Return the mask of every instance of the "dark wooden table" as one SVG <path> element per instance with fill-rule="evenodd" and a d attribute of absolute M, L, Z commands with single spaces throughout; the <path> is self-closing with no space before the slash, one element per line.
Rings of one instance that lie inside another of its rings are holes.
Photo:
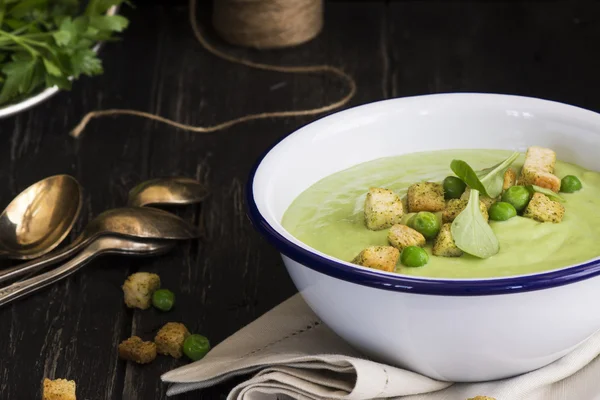
<path fill-rule="evenodd" d="M 79 141 L 68 136 L 68 132 L 88 110 L 111 108 L 131 108 L 157 113 L 189 124 L 211 124 L 253 112 L 310 107 L 339 98 L 345 87 L 329 77 L 294 76 L 252 70 L 217 59 L 195 42 L 187 20 L 187 7 L 184 1 L 139 1 L 136 10 L 123 10 L 132 22 L 122 41 L 103 48 L 104 76 L 78 81 L 72 92 L 64 92 L 32 110 L 0 122 L 0 203 L 4 206 L 18 192 L 36 180 L 57 173 L 73 174 L 85 188 L 84 209 L 75 234 L 95 215 L 109 208 L 124 205 L 129 188 L 145 179 L 168 175 L 184 175 L 198 178 L 209 186 L 212 195 L 204 204 L 181 211 L 181 215 L 205 228 L 206 240 L 183 244 L 170 254 L 154 259 L 102 258 L 66 281 L 0 310 L 0 400 L 39 399 L 42 377 L 67 377 L 77 381 L 79 399 L 164 399 L 166 387 L 159 380 L 160 374 L 186 362 L 161 356 L 149 366 L 137 366 L 117 360 L 117 343 L 134 334 L 150 339 L 163 323 L 174 320 L 182 321 L 193 331 L 207 335 L 216 344 L 295 292 L 276 251 L 256 234 L 245 215 L 243 189 L 251 165 L 271 143 L 313 119 L 305 118 L 252 122 L 213 134 L 198 134 L 177 130 L 162 124 L 131 117 L 107 118 L 93 121 Z M 455 91 L 498 92 L 548 98 L 600 111 L 599 79 L 600 4 L 569 2 L 400 2 L 366 1 L 327 3 L 325 30 L 316 40 L 295 49 L 259 52 L 227 47 L 208 29 L 211 40 L 230 52 L 264 62 L 283 64 L 326 63 L 341 66 L 356 78 L 359 90 L 352 105 L 393 97 Z M 154 271 L 160 274 L 164 285 L 177 293 L 177 306 L 169 314 L 125 309 L 120 284 L 134 271 Z M 178 397 L 182 399 L 223 399 L 232 382 L 202 392 Z M 197 18 L 207 27 L 210 9 L 202 5 Z"/>

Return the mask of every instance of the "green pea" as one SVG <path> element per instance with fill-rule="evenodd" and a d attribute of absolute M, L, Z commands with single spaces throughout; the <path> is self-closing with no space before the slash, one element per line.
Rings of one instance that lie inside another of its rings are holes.
<path fill-rule="evenodd" d="M 408 267 L 419 267 L 423 266 L 427 264 L 429 259 L 429 255 L 427 253 L 423 248 L 416 246 L 409 246 L 404 248 L 401 254 L 401 263 Z"/>
<path fill-rule="evenodd" d="M 582 189 L 582 184 L 580 180 L 575 176 L 571 175 L 566 175 L 568 176 L 563 177 L 561 181 L 561 184 L 560 191 L 566 193 L 572 193 Z"/>
<path fill-rule="evenodd" d="M 152 303 L 154 307 L 160 310 L 165 311 L 169 311 L 173 306 L 175 302 L 175 297 L 174 293 L 167 289 L 158 289 L 153 293 L 152 298 Z"/>
<path fill-rule="evenodd" d="M 210 344 L 209 340 L 205 337 L 201 335 L 197 334 L 193 334 L 186 338 L 183 344 L 183 351 L 186 356 L 192 360 L 195 361 L 202 359 L 210 350 Z"/>
<path fill-rule="evenodd" d="M 453 176 L 449 176 L 444 179 L 443 184 L 444 195 L 445 199 L 459 199 L 466 189 L 466 185 L 460 178 Z"/>
<path fill-rule="evenodd" d="M 513 186 L 508 189 L 502 194 L 501 201 L 511 204 L 518 213 L 525 209 L 530 200 L 531 194 L 527 188 L 523 186 Z"/>
<path fill-rule="evenodd" d="M 505 202 L 496 202 L 490 207 L 488 211 L 490 219 L 496 221 L 505 221 L 517 215 L 517 212 L 515 208 L 512 204 Z"/>
<path fill-rule="evenodd" d="M 432 239 L 439 233 L 440 227 L 440 222 L 438 218 L 434 213 L 428 212 L 423 211 L 418 213 L 414 216 L 408 221 L 408 226 L 414 229 L 419 232 L 427 239 Z"/>

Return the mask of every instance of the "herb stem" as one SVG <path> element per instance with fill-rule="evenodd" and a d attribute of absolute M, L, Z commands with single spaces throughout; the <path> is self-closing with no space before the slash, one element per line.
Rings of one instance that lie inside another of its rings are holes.
<path fill-rule="evenodd" d="M 6 37 L 10 39 L 14 42 L 26 49 L 31 55 L 31 56 L 35 58 L 39 55 L 39 52 L 38 52 L 27 44 L 23 42 L 20 38 L 2 30 L 0 30 L 0 35 Z"/>

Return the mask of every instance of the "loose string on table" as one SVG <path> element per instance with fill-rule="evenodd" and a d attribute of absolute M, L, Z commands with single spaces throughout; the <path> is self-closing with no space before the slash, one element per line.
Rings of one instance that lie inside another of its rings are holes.
<path fill-rule="evenodd" d="M 87 113 L 81 121 L 71 132 L 71 136 L 78 138 L 92 119 L 107 116 L 126 115 L 142 117 L 164 123 L 177 128 L 193 132 L 208 133 L 219 131 L 241 123 L 261 119 L 294 117 L 315 115 L 328 112 L 344 106 L 352 99 L 356 92 L 356 83 L 350 75 L 337 67 L 329 65 L 297 66 L 282 66 L 272 65 L 256 62 L 228 54 L 216 48 L 206 40 L 200 29 L 196 18 L 197 0 L 189 0 L 189 15 L 191 27 L 198 42 L 208 51 L 214 55 L 230 62 L 257 69 L 284 73 L 307 74 L 330 73 L 342 79 L 348 85 L 348 91 L 341 99 L 324 106 L 309 109 L 266 112 L 248 115 L 209 126 L 197 126 L 181 123 L 152 113 L 129 109 L 116 109 L 98 110 Z"/>

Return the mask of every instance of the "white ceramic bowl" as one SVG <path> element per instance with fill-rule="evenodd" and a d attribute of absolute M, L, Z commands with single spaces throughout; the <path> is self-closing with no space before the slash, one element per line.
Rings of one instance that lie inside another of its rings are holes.
<path fill-rule="evenodd" d="M 556 150 L 562 160 L 576 163 L 590 169 L 600 170 L 600 115 L 580 108 L 538 99 L 504 95 L 463 93 L 422 96 L 389 100 L 361 106 L 329 116 L 303 127 L 274 146 L 257 165 L 248 182 L 249 215 L 258 230 L 278 248 L 291 277 L 308 304 L 322 320 L 340 336 L 372 358 L 416 371 L 433 378 L 452 381 L 482 381 L 512 376 L 539 368 L 563 356 L 600 328 L 600 315 L 597 310 L 600 299 L 600 260 L 544 273 L 503 278 L 462 280 L 417 278 L 363 268 L 323 254 L 297 240 L 280 225 L 281 218 L 292 201 L 303 191 L 322 178 L 357 164 L 383 157 L 430 150 L 480 148 L 525 150 L 530 145 L 546 146 Z"/>

